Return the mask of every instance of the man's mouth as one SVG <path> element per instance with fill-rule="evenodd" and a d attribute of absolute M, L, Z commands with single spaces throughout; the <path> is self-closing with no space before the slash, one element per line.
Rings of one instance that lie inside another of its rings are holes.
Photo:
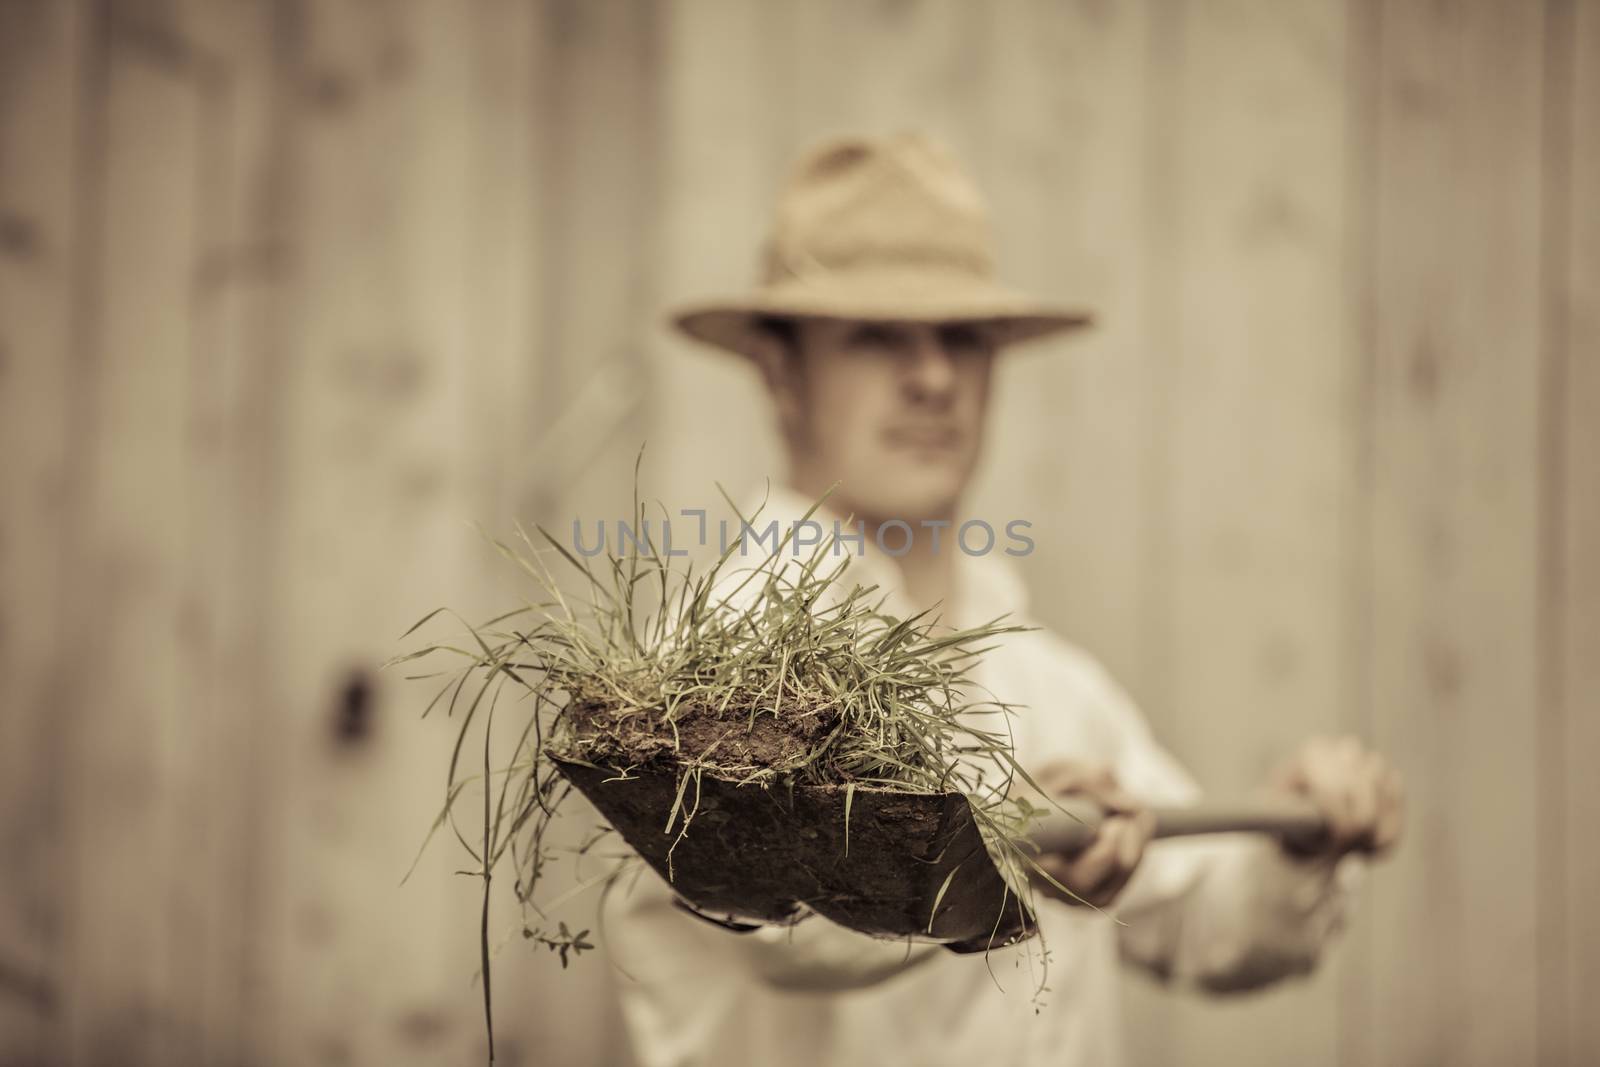
<path fill-rule="evenodd" d="M 904 426 L 887 429 L 885 436 L 887 441 L 894 446 L 924 449 L 952 449 L 960 443 L 960 433 L 956 428 L 948 426 Z"/>

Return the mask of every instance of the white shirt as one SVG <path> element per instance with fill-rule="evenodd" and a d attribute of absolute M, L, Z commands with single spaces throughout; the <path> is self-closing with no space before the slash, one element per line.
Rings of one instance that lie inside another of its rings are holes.
<path fill-rule="evenodd" d="M 600 930 L 640 1067 L 699 1065 L 842 1067 L 1038 1065 L 1111 1067 L 1121 1061 L 1117 968 L 1123 960 L 1172 981 L 1220 989 L 1249 988 L 1310 970 L 1341 918 L 1359 861 L 1291 861 L 1269 840 L 1238 835 L 1156 842 L 1109 914 L 1037 896 L 1038 920 L 1049 955 L 1048 992 L 1036 997 L 1041 962 L 1038 942 L 961 956 L 938 946 L 876 940 L 812 914 L 795 925 L 736 934 L 675 907 L 670 886 L 650 869 L 624 880 L 606 897 Z M 1092 657 L 1045 629 L 1000 637 L 975 674 L 995 699 L 1024 707 L 1011 720 L 1016 758 L 1031 773 L 1057 758 L 1109 764 L 1126 790 L 1154 805 L 1195 803 L 1199 789 L 1180 765 L 1157 744 L 1130 698 Z M 998 547 L 988 556 L 968 556 L 944 538 L 940 551 L 955 550 L 955 587 L 946 620 L 963 628 L 1006 614 L 1030 626 L 1024 588 Z M 878 587 L 891 596 L 886 610 L 906 614 L 899 568 L 869 538 L 840 581 Z M 776 517 L 784 530 L 812 504 L 792 491 L 776 489 L 755 528 Z M 831 531 L 834 515 L 821 511 L 815 516 Z"/>

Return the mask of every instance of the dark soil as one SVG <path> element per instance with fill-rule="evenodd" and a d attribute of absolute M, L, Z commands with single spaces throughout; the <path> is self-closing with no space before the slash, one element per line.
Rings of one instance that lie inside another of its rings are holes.
<path fill-rule="evenodd" d="M 670 726 L 659 710 L 623 709 L 592 699 L 579 698 L 567 707 L 566 713 L 586 759 L 626 767 L 690 761 L 743 777 L 751 773 L 792 766 L 820 745 L 840 721 L 838 708 L 818 702 L 785 701 L 779 715 L 765 709 L 752 715 L 747 708 L 726 709 L 690 704 L 677 705 Z"/>

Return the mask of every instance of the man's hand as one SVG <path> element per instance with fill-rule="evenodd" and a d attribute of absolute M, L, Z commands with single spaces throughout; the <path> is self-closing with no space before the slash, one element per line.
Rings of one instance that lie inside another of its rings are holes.
<path fill-rule="evenodd" d="M 1400 838 L 1403 822 L 1403 789 L 1400 775 L 1381 755 L 1367 749 L 1354 737 L 1312 738 L 1272 776 L 1272 787 L 1308 800 L 1322 812 L 1329 825 L 1329 833 L 1316 850 L 1317 855 L 1339 855 L 1354 851 L 1380 857 L 1392 850 Z M 1296 844 L 1290 851 L 1305 856 L 1305 848 Z"/>
<path fill-rule="evenodd" d="M 1112 903 L 1127 883 L 1140 862 L 1156 825 L 1153 815 L 1120 789 L 1110 769 L 1060 760 L 1045 767 L 1034 778 L 1049 796 L 1083 798 L 1094 801 L 1108 814 L 1095 835 L 1081 850 L 1071 854 L 1045 853 L 1036 858 L 1040 868 L 1069 892 L 1064 892 L 1034 871 L 1030 877 L 1036 889 L 1068 903 L 1104 907 Z"/>

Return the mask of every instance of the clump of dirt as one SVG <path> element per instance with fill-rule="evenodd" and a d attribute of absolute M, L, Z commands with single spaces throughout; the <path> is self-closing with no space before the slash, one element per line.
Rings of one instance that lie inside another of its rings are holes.
<path fill-rule="evenodd" d="M 665 709 L 625 705 L 586 694 L 575 694 L 564 713 L 575 743 L 575 754 L 588 761 L 621 767 L 695 765 L 721 775 L 741 778 L 796 766 L 811 757 L 839 727 L 842 715 L 837 703 L 800 696 L 751 711 L 749 705 L 732 700 L 722 707 L 681 701 L 668 713 Z"/>

